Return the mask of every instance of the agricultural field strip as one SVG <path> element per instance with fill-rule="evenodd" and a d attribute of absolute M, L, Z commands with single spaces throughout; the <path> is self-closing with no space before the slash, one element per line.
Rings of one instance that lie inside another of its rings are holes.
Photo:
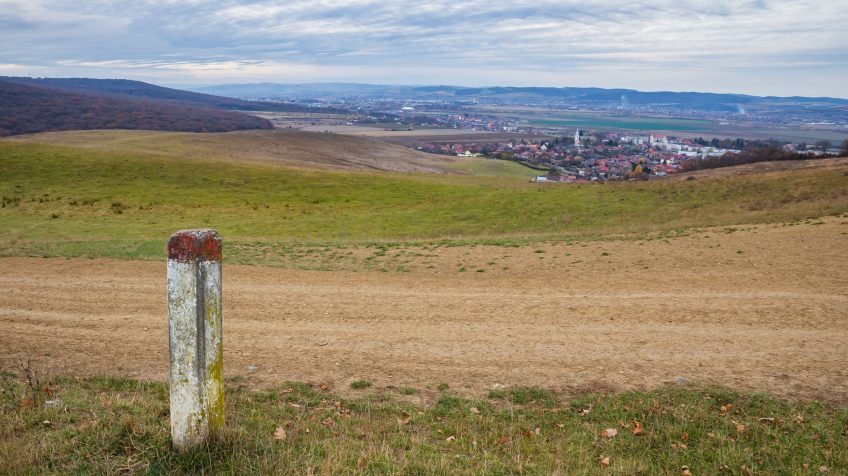
<path fill-rule="evenodd" d="M 848 402 L 845 319 L 848 314 L 848 297 L 844 296 L 848 220 L 838 218 L 791 226 L 763 225 L 729 233 L 713 231 L 665 240 L 593 242 L 582 245 L 547 244 L 541 254 L 536 247 L 448 247 L 433 260 L 434 268 L 418 267 L 408 272 L 318 271 L 230 265 L 225 266 L 225 318 L 227 375 L 242 375 L 261 387 L 285 380 L 331 382 L 340 387 L 364 377 L 380 388 L 448 384 L 462 395 L 480 396 L 496 385 L 536 385 L 567 393 L 593 386 L 618 390 L 651 388 L 679 380 L 719 384 L 741 390 L 767 391 L 778 396 Z M 0 363 L 6 369 L 19 357 L 34 355 L 60 375 L 72 371 L 85 376 L 106 372 L 134 378 L 163 379 L 167 351 L 161 262 L 22 258 L 2 258 L 2 286 L 9 291 L 0 298 L 0 321 L 6 330 L 0 344 L 11 350 Z M 481 263 L 500 257 L 486 272 L 459 271 L 460 260 Z"/>

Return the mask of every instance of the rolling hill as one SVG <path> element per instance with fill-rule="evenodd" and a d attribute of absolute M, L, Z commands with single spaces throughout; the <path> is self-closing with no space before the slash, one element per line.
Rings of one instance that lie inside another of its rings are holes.
<path fill-rule="evenodd" d="M 687 228 L 790 221 L 848 212 L 848 163 L 843 159 L 810 167 L 725 176 L 700 175 L 697 180 L 667 180 L 562 186 L 543 186 L 518 178 L 450 174 L 390 173 L 364 170 L 294 167 L 289 163 L 245 160 L 236 147 L 218 156 L 204 152 L 221 147 L 221 142 L 201 142 L 192 152 L 180 134 L 158 134 L 135 143 L 115 137 L 114 147 L 40 143 L 17 139 L 0 139 L 0 255 L 102 256 L 160 258 L 162 237 L 182 228 L 213 226 L 230 238 L 231 258 L 255 256 L 251 243 L 319 242 L 358 242 L 380 240 L 539 240 L 670 232 Z M 201 139 L 223 138 L 265 143 L 265 148 L 285 139 L 274 131 L 190 136 Z M 167 144 L 170 136 L 185 150 L 141 149 L 138 144 Z M 259 142 L 250 135 L 269 135 Z"/>
<path fill-rule="evenodd" d="M 527 177 L 537 174 L 532 170 L 513 162 L 487 159 L 450 157 L 423 153 L 401 146 L 370 138 L 291 130 L 256 130 L 204 135 L 147 131 L 78 131 L 46 133 L 16 137 L 8 141 L 61 145 L 121 153 L 139 153 L 178 158 L 248 162 L 260 162 L 302 168 L 404 172 L 443 173 Z"/>
<path fill-rule="evenodd" d="M 166 102 L 81 91 L 40 87 L 0 80 L 0 136 L 23 134 L 47 131 L 109 129 L 138 129 L 195 132 L 220 132 L 253 129 L 269 129 L 273 127 L 269 121 L 250 115 L 175 102 Z"/>

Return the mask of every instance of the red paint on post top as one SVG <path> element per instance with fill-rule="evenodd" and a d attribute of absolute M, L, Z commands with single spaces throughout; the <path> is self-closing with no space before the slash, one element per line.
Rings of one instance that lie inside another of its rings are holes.
<path fill-rule="evenodd" d="M 170 239 L 167 246 L 168 254 L 168 259 L 175 260 L 182 262 L 189 262 L 201 260 L 206 261 L 221 261 L 222 249 L 221 239 L 217 231 L 213 229 L 201 229 L 199 230 L 184 230 L 176 232 Z"/>

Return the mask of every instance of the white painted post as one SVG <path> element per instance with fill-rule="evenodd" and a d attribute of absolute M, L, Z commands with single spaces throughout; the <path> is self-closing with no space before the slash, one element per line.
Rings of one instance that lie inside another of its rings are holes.
<path fill-rule="evenodd" d="M 222 319 L 221 238 L 214 229 L 178 231 L 169 239 L 167 272 L 169 317 L 170 401 L 171 433 L 173 446 L 181 452 L 200 445 L 219 434 L 224 426 Z"/>

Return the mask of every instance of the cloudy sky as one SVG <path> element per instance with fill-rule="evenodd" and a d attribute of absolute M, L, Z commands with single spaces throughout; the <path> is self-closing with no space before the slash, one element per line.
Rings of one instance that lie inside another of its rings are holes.
<path fill-rule="evenodd" d="M 241 0 L 0 0 L 0 75 L 115 77 L 137 79 L 168 85 L 195 85 L 231 82 L 365 82 L 389 84 L 419 84 L 622 87 L 646 90 L 683 90 L 748 93 L 762 95 L 848 96 L 848 0 L 610 0 L 599 2 L 580 0 L 485 1 L 437 0 L 348 1 L 316 0 L 257 1 Z"/>

